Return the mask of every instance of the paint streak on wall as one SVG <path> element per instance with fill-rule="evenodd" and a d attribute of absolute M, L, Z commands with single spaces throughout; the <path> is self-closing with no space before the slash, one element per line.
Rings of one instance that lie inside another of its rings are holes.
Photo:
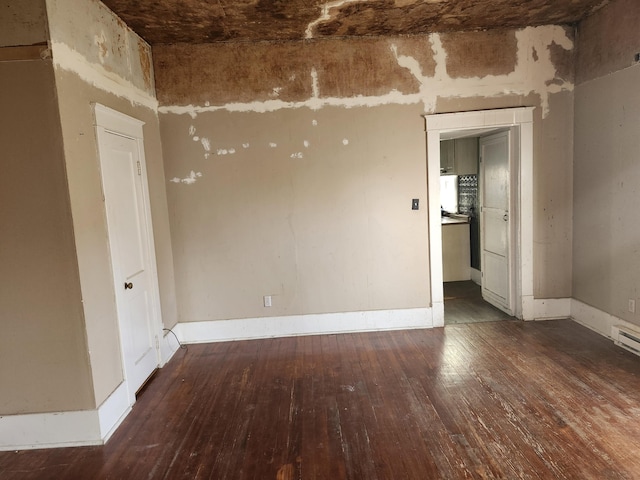
<path fill-rule="evenodd" d="M 183 178 L 175 177 L 169 180 L 170 182 L 175 183 L 180 183 L 188 185 L 190 185 L 194 184 L 197 180 L 197 179 L 202 177 L 203 176 L 201 172 L 196 172 L 192 170 L 187 176 Z"/>
<path fill-rule="evenodd" d="M 305 44 L 259 45 L 245 53 L 230 45 L 166 46 L 154 48 L 157 76 L 158 97 L 162 105 L 160 112 L 196 115 L 201 112 L 221 110 L 266 112 L 289 108 L 308 108 L 317 109 L 329 106 L 351 107 L 423 103 L 425 113 L 435 112 L 437 102 L 442 98 L 525 96 L 533 93 L 539 95 L 544 117 L 548 114 L 548 95 L 573 89 L 572 78 L 566 78 L 566 59 L 558 50 L 573 54 L 573 38 L 570 30 L 556 26 L 528 28 L 498 35 L 484 32 L 472 34 L 471 43 L 481 44 L 476 51 L 481 52 L 502 42 L 501 55 L 492 55 L 482 61 L 475 61 L 466 73 L 462 63 L 449 59 L 450 52 L 460 52 L 470 45 L 470 40 L 462 36 L 433 34 L 410 39 L 371 39 L 346 42 L 327 40 Z M 289 78 L 295 78 L 295 84 L 281 90 L 278 99 L 271 96 L 272 88 L 264 85 L 280 84 Z M 371 71 L 379 70 L 374 74 L 363 74 L 359 60 Z M 561 72 L 559 76 L 554 60 L 559 61 Z M 484 35 L 485 42 L 476 41 Z"/>
<path fill-rule="evenodd" d="M 332 18 L 332 12 L 336 13 L 339 8 L 345 5 L 364 1 L 366 0 L 334 0 L 323 5 L 322 8 L 320 17 L 309 23 L 305 31 L 305 38 L 309 39 L 314 38 L 315 29 L 321 23 L 330 21 Z"/>

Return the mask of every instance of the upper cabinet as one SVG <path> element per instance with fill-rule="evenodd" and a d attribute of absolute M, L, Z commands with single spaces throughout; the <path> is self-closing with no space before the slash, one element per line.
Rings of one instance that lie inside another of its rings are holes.
<path fill-rule="evenodd" d="M 478 173 L 478 139 L 474 137 L 451 140 L 445 140 L 440 142 L 440 169 L 441 175 L 474 175 Z"/>

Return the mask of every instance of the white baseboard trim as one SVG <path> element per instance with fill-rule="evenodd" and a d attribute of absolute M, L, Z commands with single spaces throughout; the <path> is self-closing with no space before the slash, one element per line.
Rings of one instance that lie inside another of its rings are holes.
<path fill-rule="evenodd" d="M 114 432 L 131 410 L 126 383 L 122 382 L 97 410 L 29 414 L 0 416 L 0 451 L 25 450 L 36 449 L 101 445 L 107 442 Z"/>
<path fill-rule="evenodd" d="M 163 334 L 160 340 L 160 362 L 159 366 L 162 367 L 169 361 L 180 347 L 177 339 L 170 331 L 163 330 Z M 175 327 L 171 329 L 175 334 Z"/>
<path fill-rule="evenodd" d="M 480 286 L 482 286 L 482 273 L 481 271 L 474 268 L 470 268 L 470 270 L 471 280 L 476 284 Z"/>
<path fill-rule="evenodd" d="M 440 327 L 444 327 L 444 300 L 439 302 L 432 302 L 431 312 L 432 326 L 434 328 Z"/>
<path fill-rule="evenodd" d="M 99 445 L 103 443 L 100 433 L 100 427 L 96 409 L 86 411 L 63 412 L 51 413 L 0 416 L 0 451 L 35 449 L 61 447 Z"/>
<path fill-rule="evenodd" d="M 295 315 L 290 316 L 191 322 L 181 322 L 173 329 L 183 343 L 201 343 L 294 336 L 360 332 L 390 330 L 432 328 L 434 324 L 431 307 L 407 309 L 352 312 L 325 314 Z"/>
<path fill-rule="evenodd" d="M 571 318 L 578 323 L 608 338 L 611 338 L 611 329 L 614 325 L 625 326 L 633 330 L 638 330 L 640 327 L 636 325 L 600 310 L 575 299 L 571 299 Z"/>
<path fill-rule="evenodd" d="M 98 409 L 97 412 L 100 429 L 101 442 L 106 443 L 117 428 L 122 422 L 131 410 L 132 406 L 130 400 L 126 382 L 123 381 L 116 389 L 103 403 Z"/>
<path fill-rule="evenodd" d="M 571 298 L 558 298 L 556 299 L 534 299 L 533 309 L 534 307 L 534 320 L 541 320 L 564 319 L 571 317 Z"/>

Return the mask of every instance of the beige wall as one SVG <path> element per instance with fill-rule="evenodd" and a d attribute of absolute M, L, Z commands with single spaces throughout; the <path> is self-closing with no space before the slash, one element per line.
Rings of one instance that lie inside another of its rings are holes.
<path fill-rule="evenodd" d="M 420 107 L 390 106 L 347 110 L 339 108 L 288 110 L 262 114 L 217 112 L 199 115 L 194 120 L 187 116 L 162 116 L 162 134 L 167 162 L 168 194 L 176 262 L 178 297 L 181 321 L 421 307 L 428 306 L 428 273 L 426 209 L 411 211 L 411 198 L 426 199 L 426 167 Z M 263 295 L 273 295 L 273 308 L 263 308 Z M 193 185 L 182 182 L 192 171 L 197 175 Z M 211 154 L 206 159 L 202 139 L 210 143 Z M 219 149 L 236 152 L 218 155 Z M 190 131 L 202 141 L 195 142 Z"/>
<path fill-rule="evenodd" d="M 419 307 L 430 305 L 426 208 L 426 143 L 420 114 L 536 105 L 534 159 L 535 296 L 539 298 L 571 296 L 571 192 L 572 178 L 573 32 L 555 26 L 516 31 L 353 40 L 332 40 L 281 44 L 166 46 L 153 48 L 160 111 L 180 321 Z M 417 213 L 410 210 L 411 198 L 421 198 L 423 208 Z M 274 294 L 274 307 L 264 309 L 261 297 Z M 341 146 L 341 139 L 349 139 L 348 147 Z"/>
<path fill-rule="evenodd" d="M 164 175 L 154 92 L 149 47 L 102 5 L 96 1 L 83 2 L 80 8 L 72 0 L 47 0 L 52 49 L 68 180 L 86 327 L 96 406 L 100 405 L 122 380 L 122 371 L 115 303 L 101 185 L 92 107 L 92 103 L 97 102 L 144 121 L 145 148 L 160 285 L 163 320 L 168 327 L 176 323 L 172 260 L 168 226 Z"/>
<path fill-rule="evenodd" d="M 0 142 L 2 146 L 0 184 L 0 322 L 3 332 L 0 338 L 0 415 L 90 409 L 94 404 L 84 327 L 81 292 L 75 253 L 72 222 L 52 65 L 50 61 L 32 61 L 0 62 Z"/>
<path fill-rule="evenodd" d="M 45 0 L 32 0 L 26 1 L 0 0 L 0 46 L 4 47 L 9 46 L 28 46 L 47 42 L 48 38 L 47 21 L 45 4 Z"/>
<path fill-rule="evenodd" d="M 639 309 L 635 314 L 628 312 L 628 299 L 640 300 L 640 228 L 636 219 L 635 207 L 640 203 L 640 137 L 639 133 L 640 117 L 640 67 L 633 60 L 640 39 L 637 28 L 640 17 L 640 4 L 634 1 L 616 0 L 579 26 L 579 58 L 577 76 L 582 82 L 576 87 L 575 120 L 573 282 L 574 298 L 615 316 L 640 325 Z"/>

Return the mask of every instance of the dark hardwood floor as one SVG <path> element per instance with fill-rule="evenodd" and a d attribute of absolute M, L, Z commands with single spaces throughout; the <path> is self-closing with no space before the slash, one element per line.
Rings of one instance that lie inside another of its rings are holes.
<path fill-rule="evenodd" d="M 443 284 L 444 296 L 444 302 L 445 324 L 477 323 L 481 322 L 505 320 L 513 320 L 515 319 L 483 300 L 480 286 L 471 281 L 458 281 L 456 282 L 446 282 Z"/>
<path fill-rule="evenodd" d="M 525 323 L 516 321 L 450 325 L 440 329 L 302 337 L 188 346 L 188 351 L 180 350 L 146 388 L 131 413 L 106 446 L 0 453 L 0 479 L 13 479 L 429 479 L 640 479 L 640 358 L 617 347 L 612 342 L 569 320 Z"/>

